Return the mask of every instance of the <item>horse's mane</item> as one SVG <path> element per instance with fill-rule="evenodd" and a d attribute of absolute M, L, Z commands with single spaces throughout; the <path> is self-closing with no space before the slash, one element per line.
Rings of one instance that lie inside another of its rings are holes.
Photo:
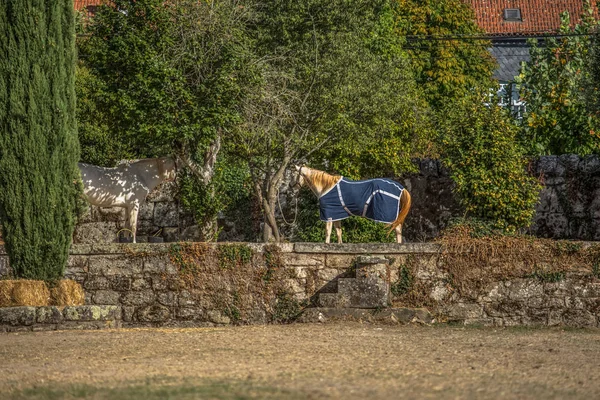
<path fill-rule="evenodd" d="M 334 186 L 342 177 L 341 175 L 335 175 L 329 174 L 323 171 L 318 170 L 307 167 L 304 167 L 311 172 L 305 177 L 315 188 L 317 190 L 321 192 L 325 191 Z"/>

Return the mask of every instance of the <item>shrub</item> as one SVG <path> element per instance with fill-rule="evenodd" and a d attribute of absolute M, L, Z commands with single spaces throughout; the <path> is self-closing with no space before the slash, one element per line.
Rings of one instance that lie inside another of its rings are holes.
<path fill-rule="evenodd" d="M 456 191 L 469 216 L 489 222 L 495 227 L 509 232 L 530 225 L 540 188 L 539 183 L 526 173 L 523 152 L 516 140 L 517 128 L 505 111 L 498 106 L 484 104 L 482 95 L 471 95 L 446 108 L 442 114 L 440 141 L 444 161 L 451 171 L 451 175 L 456 184 Z"/>

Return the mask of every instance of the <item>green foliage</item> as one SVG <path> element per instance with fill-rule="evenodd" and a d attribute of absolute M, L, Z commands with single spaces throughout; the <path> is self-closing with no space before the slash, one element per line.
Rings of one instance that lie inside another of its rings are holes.
<path fill-rule="evenodd" d="M 301 313 L 302 309 L 300 302 L 294 298 L 292 294 L 285 292 L 281 292 L 276 296 L 275 303 L 273 313 L 273 321 L 275 322 L 284 323 L 291 322 Z"/>
<path fill-rule="evenodd" d="M 284 172 L 292 160 L 310 156 L 317 168 L 320 160 L 329 160 L 329 171 L 341 171 L 350 176 L 365 175 L 411 168 L 410 157 L 427 141 L 422 138 L 428 134 L 426 106 L 419 95 L 409 64 L 399 44 L 400 38 L 394 30 L 392 4 L 387 0 L 314 0 L 306 1 L 277 0 L 263 3 L 258 11 L 256 27 L 251 33 L 256 42 L 256 82 L 244 104 L 244 125 L 233 132 L 227 149 L 238 158 L 248 162 L 257 198 L 261 204 L 268 226 L 278 240 L 278 230 L 274 216 L 278 189 L 282 182 Z"/>
<path fill-rule="evenodd" d="M 75 89 L 77 100 L 77 112 L 78 132 L 81 149 L 80 161 L 96 165 L 110 167 L 117 164 L 119 160 L 139 157 L 128 145 L 125 138 L 118 136 L 111 128 L 107 117 L 96 100 L 104 95 L 105 84 L 80 62 L 76 69 Z"/>
<path fill-rule="evenodd" d="M 3 33 L 0 37 L 0 108 L 0 218 L 2 222 L 2 233 L 15 277 L 30 279 L 53 280 L 61 278 L 66 264 L 73 230 L 79 190 L 77 162 L 79 158 L 75 113 L 74 77 L 75 73 L 75 27 L 72 1 L 63 0 L 5 0 L 0 3 L 0 23 Z"/>
<path fill-rule="evenodd" d="M 179 194 L 182 206 L 193 212 L 196 222 L 203 226 L 215 219 L 218 213 L 224 210 L 226 216 L 234 219 L 246 228 L 246 237 L 250 241 L 253 237 L 251 214 L 252 199 L 249 175 L 247 168 L 231 161 L 224 156 L 216 163 L 214 177 L 208 185 L 204 184 L 198 176 L 186 170 L 182 171 L 178 176 Z"/>
<path fill-rule="evenodd" d="M 403 265 L 399 268 L 399 272 L 398 281 L 391 283 L 391 291 L 393 295 L 398 296 L 408 293 L 412 289 L 414 282 L 414 277 L 408 267 Z"/>
<path fill-rule="evenodd" d="M 106 131 L 116 143 L 125 143 L 139 157 L 169 154 L 184 149 L 196 160 L 203 160 L 205 149 L 220 129 L 226 129 L 240 120 L 236 106 L 245 85 L 245 74 L 248 69 L 245 65 L 247 39 L 244 33 L 245 11 L 240 2 L 234 0 L 215 3 L 184 0 L 168 3 L 161 0 L 114 0 L 110 6 L 100 6 L 96 15 L 85 28 L 86 35 L 79 40 L 80 60 L 94 78 L 89 78 L 87 84 L 96 89 L 85 92 L 87 102 L 93 102 L 99 119 L 90 121 L 102 133 L 92 137 L 103 143 Z"/>
<path fill-rule="evenodd" d="M 548 272 L 540 270 L 536 270 L 528 277 L 536 279 L 544 283 L 556 283 L 564 280 L 565 274 L 562 272 L 553 271 L 555 272 Z"/>
<path fill-rule="evenodd" d="M 517 80 L 520 93 L 527 106 L 523 121 L 521 140 L 529 154 L 536 155 L 574 153 L 582 156 L 600 152 L 600 135 L 598 116 L 589 113 L 586 104 L 586 86 L 588 97 L 598 93 L 598 81 L 592 81 L 588 65 L 590 56 L 591 40 L 590 34 L 597 28 L 598 23 L 594 20 L 590 4 L 586 1 L 586 8 L 581 23 L 571 29 L 569 13 L 561 14 L 561 24 L 560 33 L 575 35 L 558 38 L 546 39 L 544 45 L 538 45 L 536 41 L 531 41 L 531 61 L 523 65 L 522 71 Z"/>
<path fill-rule="evenodd" d="M 220 267 L 225 269 L 234 268 L 241 265 L 245 265 L 251 262 L 253 254 L 253 252 L 251 248 L 244 244 L 223 244 L 218 246 L 218 258 Z"/>
<path fill-rule="evenodd" d="M 510 235 L 511 233 L 498 227 L 498 224 L 492 221 L 469 217 L 461 217 L 450 220 L 444 234 L 460 231 L 468 233 L 468 236 L 472 238 L 481 238 Z"/>
<path fill-rule="evenodd" d="M 517 128 L 504 110 L 495 105 L 486 106 L 483 102 L 484 95 L 473 95 L 464 98 L 445 110 L 440 125 L 440 143 L 443 150 L 443 160 L 450 169 L 452 177 L 456 184 L 456 190 L 469 216 L 492 223 L 494 227 L 511 232 L 530 224 L 538 198 L 540 187 L 539 183 L 525 172 L 523 153 L 516 140 Z"/>
<path fill-rule="evenodd" d="M 474 36 L 485 34 L 477 25 L 471 5 L 463 0 L 396 0 L 399 6 L 395 8 L 398 33 L 405 35 L 426 36 L 422 38 L 410 40 L 406 43 L 415 71 L 419 88 L 423 90 L 429 102 L 437 110 L 445 104 L 461 98 L 466 95 L 474 88 L 492 88 L 495 84 L 492 77 L 496 64 L 488 50 L 490 43 L 484 40 L 471 41 L 465 40 L 432 40 L 429 36 L 467 35 Z"/>
<path fill-rule="evenodd" d="M 309 189 L 303 189 L 300 194 L 298 212 L 297 225 L 293 240 L 305 242 L 324 242 L 325 238 L 325 223 L 319 219 L 319 210 L 318 201 Z M 388 229 L 386 224 L 378 223 L 364 218 L 352 217 L 342 221 L 342 228 L 343 242 L 348 243 L 395 242 L 395 233 L 388 235 Z M 334 230 L 331 241 L 335 242 L 337 238 Z"/>

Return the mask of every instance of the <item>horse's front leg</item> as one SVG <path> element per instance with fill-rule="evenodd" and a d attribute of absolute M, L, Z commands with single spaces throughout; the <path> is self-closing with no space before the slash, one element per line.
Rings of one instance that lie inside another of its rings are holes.
<path fill-rule="evenodd" d="M 395 228 L 396 238 L 397 243 L 402 243 L 402 223 Z"/>
<path fill-rule="evenodd" d="M 336 221 L 335 220 L 334 225 L 336 231 L 337 239 L 338 243 L 342 243 L 342 236 L 341 221 Z"/>
<path fill-rule="evenodd" d="M 332 221 L 327 221 L 326 224 L 326 230 L 325 243 L 330 243 L 330 237 L 332 232 L 332 228 L 333 224 Z"/>
<path fill-rule="evenodd" d="M 140 202 L 136 201 L 130 205 L 128 209 L 128 216 L 131 233 L 132 233 L 133 243 L 136 243 L 137 220 L 139 209 L 139 203 Z"/>

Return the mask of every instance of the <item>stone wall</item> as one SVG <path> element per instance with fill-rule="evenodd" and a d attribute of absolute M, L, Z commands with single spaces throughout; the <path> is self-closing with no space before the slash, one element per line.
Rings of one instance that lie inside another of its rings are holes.
<path fill-rule="evenodd" d="M 559 239 L 600 240 L 600 158 L 596 155 L 583 158 L 573 155 L 542 157 L 531 165 L 531 173 L 544 184 L 530 233 L 536 236 Z M 411 242 L 428 241 L 437 236 L 453 217 L 461 217 L 465 212 L 452 192 L 454 185 L 448 172 L 438 160 L 425 159 L 418 161 L 419 172 L 399 179 L 411 193 L 413 199 L 412 208 L 404 228 L 404 237 Z M 177 201 L 175 184 L 171 183 L 162 186 L 152 193 L 140 211 L 138 226 L 139 240 L 143 242 L 148 236 L 157 235 L 163 237 L 166 242 L 181 240 L 202 240 L 202 235 L 191 214 L 183 209 Z M 74 243 L 108 243 L 116 241 L 118 231 L 124 227 L 125 215 L 122 209 L 103 209 L 92 207 L 77 226 L 74 237 Z M 221 236 L 229 240 L 243 240 L 244 235 L 237 234 L 236 222 L 222 218 L 219 223 L 224 229 Z M 290 191 L 284 186 L 280 192 L 282 208 L 287 209 L 296 203 L 290 200 Z M 288 218 L 296 212 L 287 210 Z M 286 228 L 282 221 L 282 228 Z"/>
<path fill-rule="evenodd" d="M 119 328 L 121 325 L 121 309 L 117 306 L 107 306 L 85 305 L 83 306 L 74 306 L 58 307 L 54 306 L 38 307 L 12 307 L 0 308 L 0 332 L 41 331 L 55 330 Z"/>
<path fill-rule="evenodd" d="M 181 206 L 177 198 L 177 185 L 173 182 L 166 182 L 149 194 L 145 202 L 139 210 L 137 228 L 137 241 L 146 243 L 148 236 L 156 236 L 162 238 L 166 242 L 172 242 L 182 240 L 190 240 L 194 241 L 203 239 L 192 215 Z M 124 230 L 126 219 L 126 212 L 124 208 L 117 207 L 111 208 L 104 208 L 89 206 L 87 211 L 80 219 L 74 233 L 73 240 L 75 244 L 109 243 L 118 242 L 118 233 L 129 234 Z"/>
<path fill-rule="evenodd" d="M 378 272 L 389 288 L 399 287 L 403 283 L 402 268 L 412 265 L 411 285 L 418 285 L 423 296 L 418 304 L 413 300 L 405 304 L 402 296 L 390 295 L 389 302 L 393 308 L 426 306 L 437 321 L 454 321 L 500 326 L 523 325 L 556 325 L 598 327 L 600 320 L 600 281 L 592 270 L 569 272 L 552 282 L 533 277 L 523 277 L 490 283 L 475 296 L 464 297 L 449 284 L 449 276 L 437 244 L 333 244 L 289 243 L 278 246 L 276 254 L 259 244 L 243 244 L 254 254 L 246 260 L 254 268 L 261 271 L 259 282 L 267 287 L 278 285 L 277 297 L 251 297 L 245 310 L 236 316 L 229 305 L 215 301 L 216 295 L 226 295 L 235 303 L 244 293 L 236 293 L 225 278 L 235 272 L 235 264 L 217 265 L 215 271 L 224 278 L 219 286 L 204 286 L 200 292 L 187 285 L 182 274 L 203 265 L 192 265 L 184 258 L 177 258 L 176 244 L 115 244 L 73 245 L 66 277 L 81 283 L 86 293 L 86 304 L 120 306 L 124 326 L 208 326 L 233 323 L 251 324 L 277 322 L 277 313 L 294 318 L 301 309 L 342 307 L 360 309 L 360 315 L 375 315 L 382 310 L 381 304 L 372 307 L 361 299 L 345 302 L 344 297 L 374 293 L 371 279 L 363 274 L 361 282 L 356 266 L 360 257 L 367 255 L 385 260 L 385 267 Z M 6 265 L 2 275 L 8 276 L 6 256 L 0 247 L 0 265 Z M 240 284 L 255 285 L 251 278 L 242 276 Z M 232 245 L 202 244 L 207 250 Z M 197 274 L 199 281 L 209 280 L 207 275 Z M 340 285 L 350 291 L 342 292 Z M 411 310 L 410 319 L 416 314 Z M 429 321 L 425 316 L 419 319 Z"/>

